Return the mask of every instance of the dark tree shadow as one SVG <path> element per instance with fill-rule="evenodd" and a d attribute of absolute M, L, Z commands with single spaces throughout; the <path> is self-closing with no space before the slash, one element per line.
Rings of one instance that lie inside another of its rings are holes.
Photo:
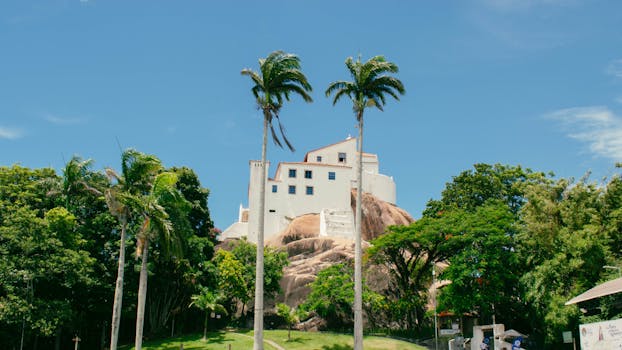
<path fill-rule="evenodd" d="M 337 344 L 330 346 L 326 346 L 326 345 L 322 347 L 322 350 L 353 350 L 353 347 L 349 345 L 344 345 Z"/>
<path fill-rule="evenodd" d="M 284 341 L 287 343 L 297 343 L 302 344 L 307 342 L 311 340 L 310 338 L 307 338 L 299 336 L 297 337 L 290 337 L 292 338 Z"/>

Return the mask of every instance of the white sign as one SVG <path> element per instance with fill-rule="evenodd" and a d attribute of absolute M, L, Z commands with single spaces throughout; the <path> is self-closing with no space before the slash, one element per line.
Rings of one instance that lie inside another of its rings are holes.
<path fill-rule="evenodd" d="M 622 319 L 618 319 L 616 320 L 606 321 L 581 325 L 579 327 L 581 349 L 585 350 L 608 349 L 622 349 Z"/>
<path fill-rule="evenodd" d="M 564 331 L 563 333 L 562 331 L 563 342 L 566 343 L 573 343 L 572 334 L 572 332 L 570 331 Z"/>

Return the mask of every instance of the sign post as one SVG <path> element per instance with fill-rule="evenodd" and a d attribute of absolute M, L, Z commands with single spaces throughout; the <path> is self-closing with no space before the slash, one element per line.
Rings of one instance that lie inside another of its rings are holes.
<path fill-rule="evenodd" d="M 82 340 L 76 335 L 72 340 L 74 343 L 74 350 L 78 350 L 79 344 L 79 342 Z"/>

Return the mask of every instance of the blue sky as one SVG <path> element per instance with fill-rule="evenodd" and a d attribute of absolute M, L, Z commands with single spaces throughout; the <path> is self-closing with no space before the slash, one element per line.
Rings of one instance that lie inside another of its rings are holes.
<path fill-rule="evenodd" d="M 390 101 L 384 111 L 367 111 L 364 151 L 380 154 L 380 171 L 396 178 L 399 205 L 418 218 L 428 199 L 437 198 L 448 180 L 479 162 L 512 164 L 576 179 L 591 171 L 594 182 L 616 173 L 614 163 L 622 161 L 622 1 L 580 0 L 370 1 L 197 1 L 7 0 L 0 2 L 0 166 L 61 167 L 73 155 L 95 159 L 95 169 L 119 168 L 121 145 L 159 156 L 166 166 L 191 166 L 199 175 L 203 185 L 211 190 L 209 205 L 216 225 L 223 230 L 237 218 L 238 204 L 246 203 L 249 159 L 260 159 L 261 118 L 250 92 L 251 80 L 240 75 L 241 68 L 258 69 L 257 59 L 278 48 L 301 56 L 303 69 L 314 88 L 312 105 L 295 98 L 280 112 L 290 138 L 297 149 L 294 154 L 269 145 L 270 162 L 302 160 L 306 151 L 356 135 L 355 120 L 347 100 L 333 107 L 323 93 L 330 81 L 348 79 L 344 58 L 361 54 L 364 59 L 381 53 L 401 67 L 398 75 L 408 91 L 400 102 Z"/>

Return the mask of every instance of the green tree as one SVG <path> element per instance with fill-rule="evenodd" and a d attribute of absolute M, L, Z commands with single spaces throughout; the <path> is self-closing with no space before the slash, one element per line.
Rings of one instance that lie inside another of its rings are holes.
<path fill-rule="evenodd" d="M 366 108 L 375 107 L 382 111 L 388 95 L 399 101 L 399 94 L 404 94 L 405 90 L 401 81 L 389 75 L 398 72 L 398 66 L 385 60 L 384 56 L 376 56 L 371 58 L 366 62 L 362 64 L 360 56 L 356 62 L 350 56 L 346 59 L 345 64 L 351 76 L 354 81 L 336 81 L 330 84 L 325 93 L 327 97 L 334 93 L 333 106 L 342 96 L 348 96 L 353 104 L 353 109 L 358 125 L 359 132 L 358 143 L 357 195 L 356 206 L 355 235 L 355 287 L 354 310 L 355 315 L 354 328 L 354 350 L 361 350 L 363 345 L 362 340 L 363 333 L 362 304 L 362 253 L 361 240 L 362 196 L 363 186 L 362 179 L 363 131 L 364 121 L 363 116 Z"/>
<path fill-rule="evenodd" d="M 95 261 L 85 249 L 86 242 L 79 233 L 77 218 L 63 207 L 55 206 L 55 198 L 51 198 L 48 194 L 53 188 L 53 183 L 60 180 L 51 169 L 32 170 L 16 166 L 9 168 L 0 166 L 0 330 L 0 341 L 8 347 L 15 344 L 15 334 L 27 333 L 22 339 L 27 342 L 37 343 L 40 337 L 49 337 L 56 335 L 55 349 L 60 346 L 60 336 L 62 329 L 72 323 L 80 309 L 79 290 L 88 288 L 96 283 L 94 273 Z M 2 334 L 6 330 L 13 334 Z"/>
<path fill-rule="evenodd" d="M 304 302 L 298 308 L 302 314 L 313 312 L 324 319 L 327 323 L 328 328 L 334 330 L 342 330 L 353 325 L 353 308 L 354 292 L 353 267 L 351 263 L 340 263 L 321 270 L 318 274 L 315 280 L 308 285 L 311 291 Z M 366 309 L 368 319 L 373 320 L 378 319 L 370 312 L 377 312 L 384 308 L 384 302 L 382 296 L 372 291 L 364 284 L 363 293 L 364 305 Z"/>
<path fill-rule="evenodd" d="M 109 168 L 105 170 L 112 184 L 105 190 L 105 197 L 110 213 L 117 218 L 121 225 L 119 244 L 118 266 L 111 325 L 111 335 L 110 350 L 117 350 L 118 337 L 122 306 L 124 277 L 126 236 L 128 224 L 133 210 L 141 207 L 140 197 L 148 193 L 150 184 L 162 167 L 160 162 L 156 157 L 144 154 L 132 149 L 128 149 L 122 153 L 121 175 Z"/>
<path fill-rule="evenodd" d="M 328 322 L 327 325 L 330 329 L 340 329 L 352 325 L 353 311 L 352 307 L 354 298 L 354 283 L 352 273 L 352 267 L 342 263 L 331 266 L 320 271 L 314 281 L 309 284 L 311 290 L 305 301 L 299 308 L 309 312 L 314 312 Z"/>
<path fill-rule="evenodd" d="M 225 315 L 227 314 L 227 312 L 223 305 L 220 304 L 222 296 L 204 288 L 202 289 L 200 294 L 194 295 L 192 297 L 192 301 L 190 306 L 194 306 L 205 312 L 203 335 L 202 340 L 206 341 L 207 337 L 207 329 L 209 314 L 210 312 L 221 313 Z"/>
<path fill-rule="evenodd" d="M 163 172 L 156 175 L 149 193 L 141 198 L 140 213 L 143 218 L 143 223 L 140 230 L 137 234 L 137 256 L 142 257 L 141 264 L 138 297 L 136 326 L 135 349 L 140 350 L 142 345 L 145 303 L 147 291 L 148 263 L 149 246 L 152 241 L 157 241 L 165 250 L 177 255 L 182 253 L 180 237 L 176 233 L 170 220 L 169 215 L 163 205 L 167 202 L 182 211 L 187 211 L 189 207 L 188 203 L 175 186 L 177 179 L 176 174 L 171 172 Z"/>
<path fill-rule="evenodd" d="M 187 219 L 196 237 L 207 237 L 214 243 L 216 239 L 214 232 L 214 225 L 211 219 L 208 205 L 209 189 L 202 187 L 197 175 L 192 169 L 185 167 L 172 167 L 169 171 L 176 173 L 178 178 L 176 186 L 184 197 L 191 205 L 190 211 L 187 215 Z M 208 260 L 211 259 L 211 256 L 207 256 Z"/>
<path fill-rule="evenodd" d="M 215 238 L 213 227 L 207 204 L 208 200 L 209 190 L 202 187 L 197 175 L 191 169 L 183 167 L 168 169 L 177 175 L 176 187 L 190 205 L 190 211 L 185 207 L 180 207 L 166 201 L 162 203 L 168 215 L 176 236 L 180 238 L 183 254 L 170 255 L 158 244 L 153 244 L 149 254 L 149 270 L 148 297 L 146 301 L 146 319 L 145 332 L 155 336 L 174 333 L 174 326 L 176 319 L 183 322 L 178 325 L 193 324 L 193 320 L 188 320 L 187 317 L 194 315 L 185 308 L 191 301 L 191 296 L 200 293 L 200 285 L 214 290 L 217 285 L 211 262 Z M 169 332 L 165 332 L 169 326 Z"/>
<path fill-rule="evenodd" d="M 291 308 L 286 304 L 278 303 L 276 306 L 276 314 L 284 320 L 288 328 L 288 341 L 291 340 L 291 330 L 293 325 L 300 321 L 297 313 L 297 309 Z"/>
<path fill-rule="evenodd" d="M 512 310 L 512 304 L 519 303 L 518 277 L 514 272 L 518 262 L 514 249 L 513 235 L 515 219 L 507 206 L 499 202 L 491 201 L 485 205 L 479 206 L 473 213 L 465 212 L 461 215 L 461 219 L 453 229 L 461 245 L 449 259 L 449 265 L 440 275 L 441 279 L 452 281 L 443 288 L 439 297 L 439 308 L 453 311 L 458 314 L 463 314 L 469 312 L 477 312 L 481 320 L 485 322 L 492 322 L 493 315 L 506 315 L 508 311 Z M 507 323 L 512 320 L 502 319 Z"/>
<path fill-rule="evenodd" d="M 219 284 L 219 288 L 229 300 L 234 301 L 230 309 L 234 314 L 236 302 L 240 302 L 242 306 L 242 315 L 245 315 L 246 305 L 253 297 L 253 293 L 255 289 L 253 276 L 255 271 L 255 260 L 256 248 L 253 244 L 245 240 L 239 240 L 241 241 L 231 242 L 222 249 L 218 250 L 215 255 L 214 260 L 217 270 L 217 279 Z M 264 284 L 264 294 L 274 297 L 280 290 L 280 283 L 283 273 L 283 269 L 288 263 L 286 252 L 280 252 L 270 248 L 265 249 Z"/>
<path fill-rule="evenodd" d="M 407 329 L 414 329 L 423 324 L 423 318 L 427 301 L 427 292 L 433 265 L 444 261 L 459 250 L 464 245 L 464 238 L 460 234 L 460 226 L 464 218 L 464 211 L 450 211 L 439 217 L 424 217 L 408 226 L 392 226 L 387 229 L 387 233 L 373 240 L 367 253 L 371 262 L 384 266 L 389 272 L 390 278 L 387 288 L 384 292 L 388 297 L 395 315 L 391 315 L 396 323 L 401 324 Z"/>
<path fill-rule="evenodd" d="M 422 215 L 432 217 L 442 214 L 445 210 L 460 209 L 473 212 L 477 207 L 484 205 L 488 200 L 496 200 L 505 203 L 513 214 L 517 214 L 521 207 L 527 201 L 524 195 L 525 185 L 546 181 L 546 177 L 543 173 L 535 172 L 529 169 L 524 169 L 520 166 L 513 166 L 498 164 L 493 165 L 482 163 L 474 164 L 473 169 L 461 172 L 458 176 L 454 176 L 442 192 L 441 199 L 429 201 Z"/>
<path fill-rule="evenodd" d="M 257 106 L 263 113 L 263 133 L 261 167 L 262 180 L 266 178 L 266 167 L 267 131 L 270 127 L 273 141 L 282 148 L 281 142 L 275 131 L 273 120 L 277 120 L 283 141 L 292 151 L 293 147 L 286 137 L 280 120 L 279 113 L 284 101 L 289 99 L 290 94 L 298 94 L 307 102 L 311 102 L 312 98 L 308 93 L 313 89 L 300 69 L 300 60 L 297 56 L 280 51 L 274 51 L 265 58 L 259 60 L 260 71 L 256 72 L 250 69 L 242 69 L 241 74 L 250 77 L 254 84 L 251 91 L 256 100 Z M 264 309 L 263 295 L 264 243 L 265 181 L 261 180 L 260 185 L 260 193 L 258 215 L 255 296 L 254 350 L 263 350 L 263 321 Z"/>
<path fill-rule="evenodd" d="M 555 182 L 534 185 L 527 188 L 528 203 L 524 207 L 521 213 L 521 230 L 517 237 L 517 249 L 521 262 L 527 270 L 520 278 L 525 292 L 524 298 L 529 307 L 529 313 L 535 336 L 545 349 L 560 346 L 560 331 L 577 328 L 581 314 L 577 306 L 564 306 L 566 301 L 592 287 L 600 280 L 603 273 L 602 265 L 611 264 L 614 257 L 610 249 L 619 243 L 609 241 L 607 232 L 611 229 L 607 220 L 615 210 L 606 203 L 611 200 L 605 193 L 610 186 L 602 187 L 582 179 L 577 182 L 562 179 Z"/>
<path fill-rule="evenodd" d="M 236 310 L 234 305 L 236 305 L 238 300 L 242 305 L 243 308 L 251 297 L 251 292 L 252 284 L 245 276 L 245 267 L 230 251 L 218 250 L 215 255 L 214 260 L 217 267 L 217 273 L 218 287 L 224 294 L 230 302 L 230 310 L 233 315 Z"/>
<path fill-rule="evenodd" d="M 72 325 L 65 327 L 67 331 L 80 334 L 84 338 L 82 345 L 86 347 L 103 347 L 104 339 L 97 339 L 87 334 L 105 334 L 111 316 L 108 304 L 114 289 L 115 282 L 114 270 L 116 263 L 113 259 L 116 250 L 115 245 L 110 243 L 116 240 L 117 223 L 114 217 L 109 213 L 103 193 L 110 183 L 103 172 L 91 170 L 94 163 L 90 158 L 86 160 L 74 155 L 62 170 L 62 175 L 57 190 L 51 190 L 47 192 L 48 197 L 56 199 L 57 203 L 61 204 L 76 217 L 76 230 L 85 241 L 84 248 L 96 261 L 94 268 L 95 281 L 92 285 L 72 291 L 76 301 L 76 312 L 74 313 Z"/>

